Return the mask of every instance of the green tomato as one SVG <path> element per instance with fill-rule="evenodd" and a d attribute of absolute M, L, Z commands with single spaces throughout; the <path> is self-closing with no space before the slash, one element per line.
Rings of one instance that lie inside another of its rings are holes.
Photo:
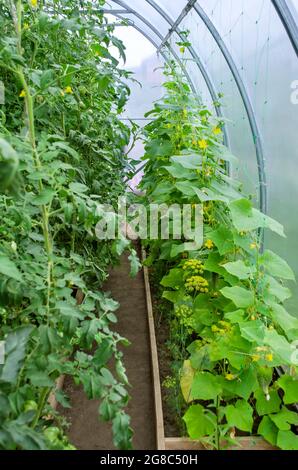
<path fill-rule="evenodd" d="M 24 403 L 24 412 L 32 411 L 33 410 L 37 410 L 38 406 L 38 405 L 35 401 L 31 400 L 29 400 Z"/>

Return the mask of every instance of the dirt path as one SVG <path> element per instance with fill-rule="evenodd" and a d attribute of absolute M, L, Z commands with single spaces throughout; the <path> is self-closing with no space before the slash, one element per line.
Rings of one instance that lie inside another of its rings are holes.
<path fill-rule="evenodd" d="M 143 271 L 139 273 L 134 280 L 129 277 L 130 268 L 127 256 L 122 256 L 120 266 L 113 270 L 105 287 L 105 291 L 110 291 L 113 298 L 120 303 L 120 308 L 117 313 L 118 318 L 117 331 L 131 342 L 131 346 L 124 350 L 124 360 L 131 387 L 130 393 L 131 397 L 127 410 L 132 420 L 131 424 L 134 431 L 133 447 L 137 450 L 147 450 L 156 449 L 154 413 L 153 388 L 151 373 L 149 342 Z M 110 424 L 103 423 L 98 420 L 98 400 L 87 400 L 81 387 L 77 387 L 66 380 L 64 388 L 71 400 L 72 409 L 63 411 L 64 416 L 72 423 L 68 434 L 71 442 L 79 449 L 86 450 L 109 450 L 114 449 Z"/>

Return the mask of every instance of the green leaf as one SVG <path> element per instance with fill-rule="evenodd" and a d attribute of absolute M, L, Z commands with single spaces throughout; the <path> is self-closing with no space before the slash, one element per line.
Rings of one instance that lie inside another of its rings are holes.
<path fill-rule="evenodd" d="M 40 387 L 52 387 L 56 384 L 55 383 L 52 379 L 51 380 L 47 373 L 40 371 L 36 370 L 36 371 L 28 373 L 27 372 L 27 376 L 31 382 L 33 386 Z"/>
<path fill-rule="evenodd" d="M 277 438 L 278 430 L 277 428 L 272 421 L 268 416 L 264 416 L 262 419 L 258 428 L 258 434 L 260 435 L 267 441 L 272 445 L 275 446 L 277 442 Z"/>
<path fill-rule="evenodd" d="M 13 261 L 12 261 L 7 257 L 3 255 L 0 255 L 0 273 L 10 278 L 12 278 L 18 281 L 22 282 L 22 275 Z"/>
<path fill-rule="evenodd" d="M 182 193 L 187 196 L 191 197 L 195 195 L 196 193 L 196 192 L 192 186 L 190 185 L 189 181 L 183 181 L 181 182 L 177 182 L 175 185 L 176 188 Z"/>
<path fill-rule="evenodd" d="M 200 404 L 189 406 L 189 408 L 183 417 L 183 419 L 187 427 L 187 431 L 191 439 L 200 439 L 205 436 L 211 435 L 215 431 L 216 425 L 216 417 L 212 414 L 204 409 Z"/>
<path fill-rule="evenodd" d="M 170 270 L 168 275 L 164 276 L 160 283 L 163 287 L 170 287 L 174 289 L 178 289 L 184 285 L 183 274 L 183 273 L 182 269 L 176 268 Z"/>
<path fill-rule="evenodd" d="M 294 351 L 292 345 L 288 342 L 284 336 L 280 335 L 274 330 L 267 330 L 265 334 L 264 340 L 264 344 L 270 346 L 270 347 L 275 357 L 276 354 L 281 359 L 281 363 L 278 365 L 292 365 L 293 361 L 292 360 Z"/>
<path fill-rule="evenodd" d="M 291 425 L 293 425 L 297 426 L 298 424 L 298 416 L 297 412 L 291 411 L 287 408 L 284 406 L 279 413 L 275 414 L 271 414 L 270 417 L 271 419 L 280 430 L 287 431 L 291 429 Z"/>
<path fill-rule="evenodd" d="M 281 431 L 281 429 L 278 433 L 277 440 L 277 446 L 283 450 L 298 450 L 298 436 L 296 435 L 291 431 Z"/>
<path fill-rule="evenodd" d="M 123 412 L 119 412 L 113 420 L 113 443 L 117 448 L 122 449 L 128 450 L 132 448 L 131 439 L 132 441 L 133 432 L 130 426 L 130 417 Z"/>
<path fill-rule="evenodd" d="M 246 289 L 241 287 L 236 286 L 234 287 L 226 287 L 220 290 L 221 293 L 227 298 L 233 301 L 233 303 L 237 306 L 235 307 L 245 308 L 250 307 L 254 302 L 254 296 L 252 292 Z"/>
<path fill-rule="evenodd" d="M 240 309 L 237 310 L 233 312 L 225 313 L 225 319 L 229 320 L 232 323 L 239 323 L 244 321 L 244 310 Z"/>
<path fill-rule="evenodd" d="M 221 256 L 222 256 L 234 250 L 234 244 L 233 235 L 231 231 L 223 226 L 220 226 L 218 229 L 208 234 L 208 238 L 212 240 L 216 246 Z"/>
<path fill-rule="evenodd" d="M 264 339 L 266 329 L 264 324 L 261 320 L 257 320 L 255 321 L 254 321 L 239 323 L 239 325 L 242 337 L 251 342 L 262 343 Z"/>
<path fill-rule="evenodd" d="M 173 178 L 182 179 L 188 179 L 194 178 L 194 173 L 190 170 L 186 169 L 181 165 L 176 163 L 170 166 L 166 166 L 162 168 L 164 168 L 168 171 Z"/>
<path fill-rule="evenodd" d="M 130 267 L 131 267 L 130 271 L 130 275 L 132 278 L 136 277 L 139 271 L 142 267 L 136 251 L 135 250 L 131 250 L 131 253 L 128 259 L 130 262 Z"/>
<path fill-rule="evenodd" d="M 42 205 L 46 205 L 51 203 L 55 194 L 55 191 L 49 188 L 45 188 L 37 195 L 32 198 L 32 204 L 37 206 Z"/>
<path fill-rule="evenodd" d="M 258 388 L 258 383 L 255 370 L 250 368 L 241 373 L 236 377 L 238 378 L 232 381 L 229 381 L 225 379 L 223 380 L 222 384 L 224 391 L 228 391 L 232 395 L 241 397 L 247 401 L 250 397 L 253 392 Z"/>
<path fill-rule="evenodd" d="M 29 336 L 33 330 L 33 326 L 29 326 L 25 327 L 20 327 L 9 333 L 5 341 L 5 362 L 3 366 L 0 366 L 0 382 L 5 382 L 9 383 L 14 384 L 16 383 L 19 371 L 23 365 L 26 354 L 26 347 L 29 340 Z"/>
<path fill-rule="evenodd" d="M 266 250 L 260 257 L 259 262 L 268 272 L 272 276 L 290 280 L 295 280 L 295 276 L 294 273 L 286 261 L 270 250 Z"/>
<path fill-rule="evenodd" d="M 78 194 L 83 194 L 90 190 L 89 189 L 86 185 L 76 182 L 72 182 L 74 183 L 70 183 L 69 188 L 72 192 Z"/>
<path fill-rule="evenodd" d="M 259 228 L 268 228 L 279 235 L 284 237 L 284 230 L 281 224 L 280 224 L 274 220 L 252 207 L 252 203 L 247 199 L 239 199 L 239 200 L 231 202 L 229 206 L 231 213 L 232 220 L 235 227 L 238 231 L 250 231 L 255 230 Z"/>
<path fill-rule="evenodd" d="M 222 389 L 217 377 L 208 372 L 197 372 L 194 377 L 191 389 L 191 393 L 194 399 L 205 400 L 212 400 L 216 398 L 222 391 Z"/>
<path fill-rule="evenodd" d="M 257 411 L 259 416 L 263 416 L 268 414 L 275 413 L 276 413 L 280 411 L 281 402 L 282 403 L 277 391 L 276 390 L 272 390 L 267 394 L 264 393 L 263 390 L 259 389 L 254 394 L 256 401 L 256 409 Z"/>
<path fill-rule="evenodd" d="M 181 371 L 180 380 L 180 385 L 182 393 L 183 396 L 186 403 L 190 403 L 193 399 L 191 392 L 192 385 L 195 373 L 195 369 L 192 367 L 191 362 L 190 360 L 185 360 Z"/>
<path fill-rule="evenodd" d="M 284 395 L 283 400 L 285 404 L 293 404 L 298 402 L 298 378 L 287 375 L 284 375 L 278 379 L 277 384 L 283 389 L 284 393 Z"/>
<path fill-rule="evenodd" d="M 80 156 L 77 151 L 76 151 L 64 142 L 59 141 L 54 143 L 53 142 L 52 146 L 55 150 L 57 148 L 63 150 L 65 154 L 66 153 L 73 157 L 75 160 L 80 161 Z"/>
<path fill-rule="evenodd" d="M 266 283 L 266 285 L 269 295 L 274 296 L 281 302 L 283 302 L 288 299 L 292 296 L 291 290 L 288 288 L 284 286 L 273 277 L 269 276 L 266 276 L 264 280 Z"/>
<path fill-rule="evenodd" d="M 271 307 L 272 313 L 272 318 L 284 331 L 286 335 L 290 341 L 295 341 L 298 337 L 298 319 L 290 315 L 285 309 L 282 305 L 272 302 L 266 302 Z"/>
<path fill-rule="evenodd" d="M 251 277 L 256 270 L 254 267 L 247 266 L 243 261 L 239 260 L 238 261 L 232 262 L 227 263 L 222 265 L 228 272 L 239 279 L 243 280 L 248 279 Z"/>
<path fill-rule="evenodd" d="M 251 432 L 253 423 L 253 410 L 251 406 L 244 400 L 238 400 L 235 405 L 228 405 L 225 409 L 225 413 L 229 426 L 234 426 L 243 431 Z"/>
<path fill-rule="evenodd" d="M 171 162 L 180 164 L 183 168 L 190 169 L 199 169 L 201 165 L 202 161 L 202 156 L 200 155 L 183 155 L 179 156 L 174 156 L 170 158 Z"/>

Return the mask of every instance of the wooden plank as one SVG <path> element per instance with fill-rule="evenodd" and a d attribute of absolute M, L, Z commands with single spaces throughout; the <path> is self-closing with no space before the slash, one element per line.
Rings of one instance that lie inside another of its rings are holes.
<path fill-rule="evenodd" d="M 161 391 L 159 368 L 158 356 L 153 312 L 151 293 L 149 279 L 149 274 L 148 269 L 145 265 L 143 269 L 144 275 L 148 319 L 149 331 L 151 355 L 152 370 L 154 391 L 155 412 L 156 426 L 156 436 L 157 450 L 165 450 L 165 437 L 164 430 L 163 413 Z M 146 258 L 145 251 L 142 249 L 142 258 L 144 262 Z"/>
<path fill-rule="evenodd" d="M 261 437 L 253 436 L 249 436 L 247 437 L 239 437 L 235 439 L 239 442 L 239 446 L 232 446 L 227 449 L 231 450 L 277 450 L 273 447 Z M 192 450 L 203 451 L 208 450 L 201 442 L 192 440 L 188 438 L 165 438 L 165 450 Z"/>

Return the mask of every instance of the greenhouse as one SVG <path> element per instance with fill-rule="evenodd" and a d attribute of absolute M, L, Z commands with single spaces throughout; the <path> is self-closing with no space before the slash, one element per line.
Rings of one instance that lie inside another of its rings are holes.
<path fill-rule="evenodd" d="M 146 464 L 196 464 L 206 451 L 255 450 L 298 450 L 298 211 L 297 155 L 298 103 L 298 0 L 0 0 L 0 451 L 56 451 L 97 451 L 96 463 L 132 466 L 137 451 L 146 451 Z"/>

